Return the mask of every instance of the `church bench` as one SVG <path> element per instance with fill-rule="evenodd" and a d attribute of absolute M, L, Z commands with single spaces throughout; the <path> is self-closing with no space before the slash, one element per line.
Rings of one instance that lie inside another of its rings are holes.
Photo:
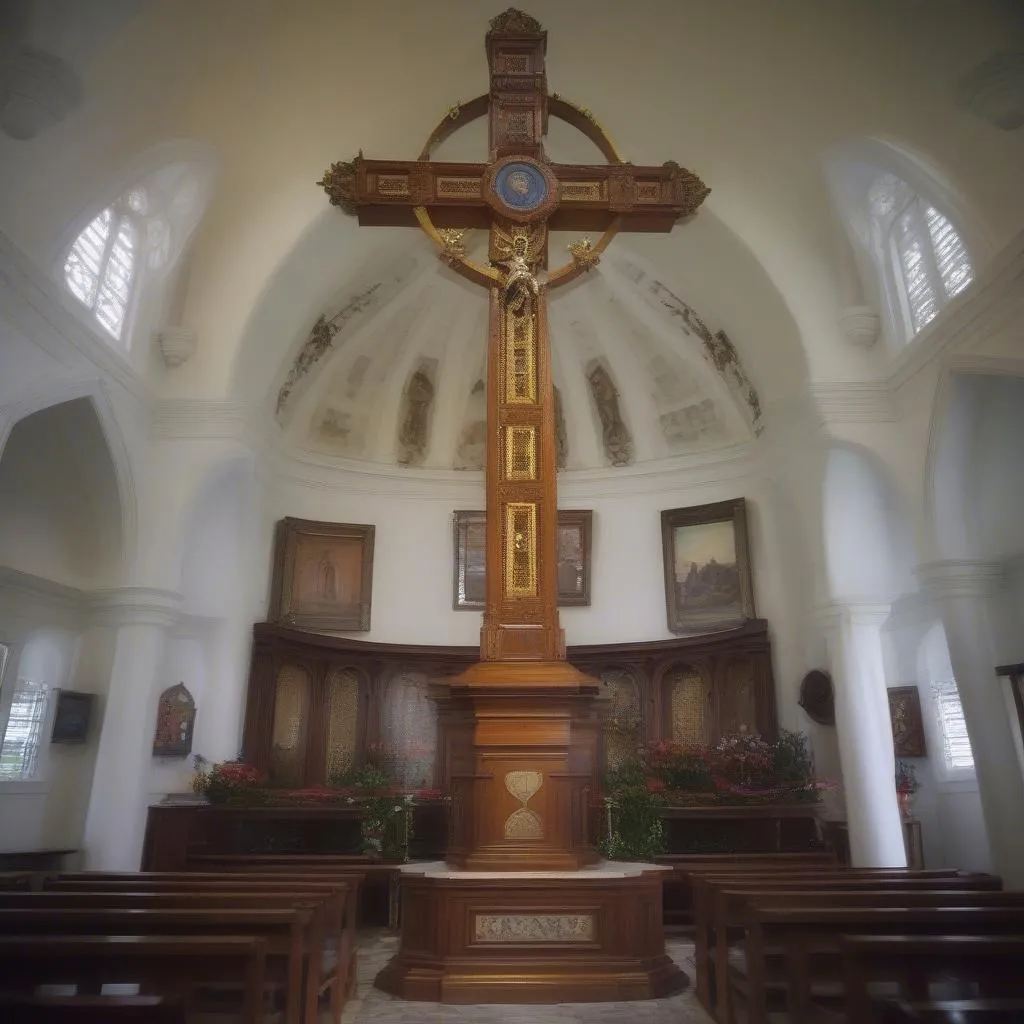
<path fill-rule="evenodd" d="M 754 902 L 760 908 L 810 907 L 849 908 L 884 908 L 901 909 L 923 907 L 1013 907 L 1024 910 L 1024 892 L 981 891 L 958 889 L 874 888 L 869 890 L 851 889 L 810 889 L 810 883 L 805 891 L 775 891 L 769 886 L 742 890 L 719 890 L 716 894 L 716 943 L 713 955 L 715 991 L 715 1008 L 721 1008 L 721 1019 L 732 1019 L 729 988 L 729 935 L 735 936 L 737 924 L 745 913 L 747 903 Z M 771 970 L 781 965 L 771 953 L 765 969 L 767 977 Z"/>
<path fill-rule="evenodd" d="M 833 850 L 778 853 L 710 854 L 663 854 L 654 858 L 656 864 L 673 868 L 671 876 L 666 876 L 663 892 L 663 915 L 665 922 L 678 925 L 691 923 L 693 906 L 692 875 L 707 870 L 758 870 L 772 866 L 797 869 L 818 865 L 835 870 L 840 867 Z"/>
<path fill-rule="evenodd" d="M 331 991 L 332 1014 L 338 1018 L 345 1000 L 354 992 L 356 981 L 356 894 L 359 878 L 326 878 L 322 875 L 290 875 L 275 873 L 260 876 L 235 873 L 214 874 L 182 873 L 116 873 L 89 872 L 63 875 L 48 879 L 43 882 L 46 892 L 103 892 L 115 888 L 120 892 L 201 894 L 223 896 L 248 893 L 257 894 L 303 896 L 335 896 L 341 904 L 327 903 L 331 910 L 340 905 L 340 916 L 329 913 L 326 923 L 327 933 L 339 935 L 333 950 L 333 964 L 327 964 L 327 974 L 332 970 L 338 975 L 338 987 Z"/>
<path fill-rule="evenodd" d="M 1005 1020 L 1024 1020 L 1024 976 L 1020 973 L 1024 959 L 1024 935 L 954 935 L 932 936 L 904 935 L 843 935 L 839 940 L 843 961 L 843 976 L 846 999 L 845 1015 L 835 1019 L 856 1022 L 874 1020 L 871 986 L 889 981 L 899 987 L 898 997 L 913 1006 L 911 1019 L 943 1019 L 939 1014 L 955 1011 L 964 1014 L 970 1007 L 949 1004 L 969 1002 L 1017 1004 L 1003 1007 L 975 1005 L 973 1011 L 993 1013 L 1001 1009 Z M 969 1000 L 931 1000 L 930 985 L 936 981 L 944 985 L 958 982 L 977 989 Z M 1017 1016 L 1008 1015 L 1011 1008 Z"/>
<path fill-rule="evenodd" d="M 266 943 L 265 981 L 284 989 L 285 1024 L 316 1024 L 316 991 L 304 995 L 307 980 L 318 987 L 323 951 L 323 935 L 316 932 L 311 911 L 291 909 L 183 909 L 149 908 L 143 909 L 77 908 L 76 907 L 0 909 L 0 935 L 81 936 L 183 936 L 187 937 L 239 935 L 263 938 Z M 306 1010 L 311 1005 L 313 1009 L 312 1019 L 307 1019 Z"/>
<path fill-rule="evenodd" d="M 943 937 L 949 935 L 1012 935 L 1024 932 L 1024 908 L 1011 906 L 987 907 L 951 906 L 931 907 L 824 907 L 819 904 L 794 907 L 761 906 L 755 899 L 747 904 L 741 959 L 728 964 L 729 998 L 724 1007 L 728 1014 L 717 1019 L 736 1020 L 736 1005 L 745 1006 L 747 1024 L 768 1024 L 768 997 L 784 995 L 790 1024 L 804 1024 L 812 1019 L 812 980 L 815 995 L 842 996 L 842 952 L 839 940 L 844 933 L 879 935 L 906 934 Z M 811 969 L 812 955 L 814 964 L 813 979 Z"/>
<path fill-rule="evenodd" d="M 185 1024 L 186 1020 L 183 1005 L 180 999 L 160 996 L 111 996 L 107 995 L 73 996 L 7 995 L 0 993 L 0 1019 L 27 1024 Z"/>
<path fill-rule="evenodd" d="M 74 985 L 84 994 L 97 993 L 103 984 L 137 984 L 152 994 L 182 999 L 188 1008 L 198 986 L 207 983 L 236 983 L 243 993 L 239 1024 L 266 1024 L 265 999 L 265 972 L 266 940 L 253 936 L 61 935 L 0 935 L 0 993 L 12 996 L 32 996 L 39 985 Z"/>
<path fill-rule="evenodd" d="M 873 1015 L 868 1018 L 870 1024 L 1020 1024 L 1024 1019 L 1024 998 L 1008 998 L 1004 999 L 965 999 L 933 1000 L 917 1003 L 913 1003 L 902 1000 L 885 1000 L 871 1006 Z"/>
<path fill-rule="evenodd" d="M 0 910 L 26 908 L 55 910 L 60 908 L 99 909 L 288 909 L 307 910 L 314 914 L 312 945 L 324 950 L 322 957 L 312 959 L 306 990 L 305 1016 L 307 1020 L 315 1019 L 319 995 L 327 989 L 332 1020 L 340 1021 L 341 1012 L 355 980 L 354 939 L 345 932 L 344 892 L 332 888 L 321 892 L 264 892 L 248 890 L 235 892 L 180 890 L 157 892 L 133 890 L 105 891 L 86 891 L 0 892 Z"/>
<path fill-rule="evenodd" d="M 722 888 L 763 888 L 821 889 L 825 888 L 868 889 L 896 884 L 900 887 L 934 887 L 928 884 L 933 881 L 941 887 L 965 876 L 954 870 L 911 871 L 907 869 L 860 869 L 839 868 L 829 871 L 784 871 L 708 873 L 693 875 L 696 976 L 696 991 L 700 1001 L 710 1009 L 711 999 L 709 954 L 716 944 L 716 925 L 719 914 L 715 906 L 715 892 Z M 979 883 L 971 881 L 968 887 L 999 888 L 998 879 Z M 965 888 L 957 883 L 954 888 Z"/>
<path fill-rule="evenodd" d="M 698 997 L 708 1009 L 716 1009 L 726 1021 L 730 1016 L 727 965 L 731 941 L 742 937 L 746 902 L 766 894 L 781 896 L 787 893 L 802 894 L 812 890 L 836 895 L 863 892 L 904 894 L 919 891 L 934 893 L 948 892 L 952 894 L 980 892 L 998 893 L 1002 882 L 992 876 L 965 876 L 952 872 L 936 878 L 937 873 L 902 871 L 896 874 L 866 869 L 860 872 L 848 871 L 832 876 L 811 875 L 803 878 L 730 876 L 703 879 L 695 939 L 695 954 Z"/>

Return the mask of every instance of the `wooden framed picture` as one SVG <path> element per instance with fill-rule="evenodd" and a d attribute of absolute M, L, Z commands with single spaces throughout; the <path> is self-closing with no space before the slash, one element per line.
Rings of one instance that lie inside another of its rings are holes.
<path fill-rule="evenodd" d="M 57 690 L 57 700 L 50 742 L 62 744 L 80 744 L 86 742 L 96 694 L 64 690 Z"/>
<path fill-rule="evenodd" d="M 688 635 L 717 631 L 737 626 L 755 615 L 747 535 L 745 499 L 739 499 L 685 508 L 662 510 L 661 519 L 668 627 L 674 634 Z"/>
<path fill-rule="evenodd" d="M 374 530 L 374 526 L 311 521 L 288 517 L 277 523 L 270 619 L 282 624 L 310 630 L 365 631 L 370 629 Z"/>
<path fill-rule="evenodd" d="M 559 510 L 556 551 L 559 606 L 588 606 L 590 601 L 592 510 Z M 454 512 L 453 607 L 457 610 L 482 610 L 485 604 L 486 592 L 486 517 L 484 511 Z"/>
<path fill-rule="evenodd" d="M 182 682 L 162 692 L 158 702 L 157 719 L 153 745 L 153 756 L 164 757 L 184 757 L 191 753 L 196 710 L 195 700 Z"/>
<path fill-rule="evenodd" d="M 898 757 L 926 757 L 926 745 L 918 687 L 913 685 L 888 688 L 888 699 L 895 754 Z"/>

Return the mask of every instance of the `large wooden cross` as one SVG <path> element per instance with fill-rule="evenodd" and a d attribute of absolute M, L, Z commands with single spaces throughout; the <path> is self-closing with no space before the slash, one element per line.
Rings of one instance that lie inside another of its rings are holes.
<path fill-rule="evenodd" d="M 533 17 L 511 8 L 492 20 L 485 40 L 490 72 L 490 93 L 450 108 L 416 161 L 355 160 L 332 164 L 321 182 L 332 203 L 357 216 L 361 225 L 420 225 L 439 247 L 439 256 L 458 272 L 489 289 L 490 304 L 487 381 L 486 509 L 487 513 L 486 598 L 481 640 L 481 662 L 458 680 L 463 708 L 450 714 L 451 732 L 461 737 L 446 754 L 453 799 L 449 863 L 470 867 L 575 867 L 596 857 L 586 837 L 586 804 L 596 782 L 595 682 L 567 665 L 557 606 L 556 547 L 557 514 L 554 403 L 546 311 L 546 292 L 591 269 L 617 231 L 666 232 L 697 209 L 709 191 L 696 176 L 671 161 L 660 166 L 635 166 L 623 160 L 610 138 L 590 112 L 546 91 L 546 33 Z M 550 114 L 569 122 L 594 142 L 609 162 L 604 165 L 562 165 L 548 162 L 542 148 Z M 481 116 L 489 117 L 489 161 L 480 164 L 431 162 L 431 151 L 456 129 Z M 601 232 L 596 244 L 585 238 L 570 243 L 571 261 L 548 272 L 548 229 Z M 462 236 L 473 227 L 489 230 L 488 263 L 471 260 Z"/>

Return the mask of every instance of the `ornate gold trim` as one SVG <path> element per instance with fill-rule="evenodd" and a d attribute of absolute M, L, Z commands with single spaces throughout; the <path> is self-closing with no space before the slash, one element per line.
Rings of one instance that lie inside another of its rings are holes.
<path fill-rule="evenodd" d="M 537 479 L 537 460 L 536 429 L 532 424 L 522 426 L 509 426 L 505 428 L 506 452 L 505 478 L 509 481 L 531 481 Z"/>
<path fill-rule="evenodd" d="M 535 503 L 521 502 L 511 502 L 505 505 L 504 558 L 504 588 L 506 597 L 535 597 L 537 593 L 537 507 Z"/>

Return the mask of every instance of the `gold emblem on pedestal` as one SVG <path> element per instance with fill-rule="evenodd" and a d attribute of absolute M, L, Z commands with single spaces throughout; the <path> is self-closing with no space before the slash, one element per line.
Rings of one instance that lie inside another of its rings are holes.
<path fill-rule="evenodd" d="M 531 798 L 539 791 L 543 784 L 543 774 L 537 771 L 525 770 L 516 770 L 507 773 L 505 777 L 505 788 L 516 799 L 523 805 L 507 818 L 504 828 L 505 839 L 539 839 L 543 837 L 543 827 L 541 817 L 526 806 Z"/>

